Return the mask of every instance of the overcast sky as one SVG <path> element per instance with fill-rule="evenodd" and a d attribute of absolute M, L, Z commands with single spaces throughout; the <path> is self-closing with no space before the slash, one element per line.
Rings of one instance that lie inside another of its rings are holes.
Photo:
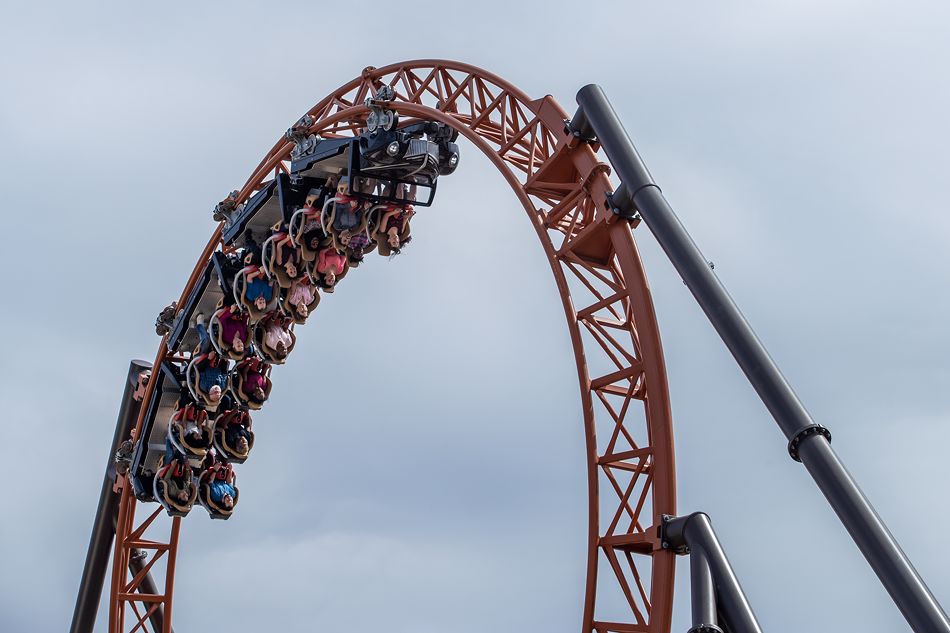
<path fill-rule="evenodd" d="M 642 2 L 546 3 L 544 10 L 487 0 L 477 3 L 360 3 L 322 8 L 316 3 L 7 3 L 0 26 L 0 175 L 8 288 L 0 315 L 6 353 L 0 357 L 0 395 L 5 405 L 0 461 L 7 485 L 0 535 L 0 631 L 56 632 L 68 627 L 128 359 L 155 356 L 154 317 L 178 294 L 212 228 L 212 204 L 240 185 L 279 135 L 316 101 L 369 66 L 422 57 L 464 60 L 497 73 L 534 96 L 552 94 L 571 112 L 579 86 L 602 83 L 665 193 L 817 420 L 832 429 L 836 448 L 939 598 L 950 603 L 950 554 L 946 549 L 950 298 L 948 181 L 950 16 L 945 3 L 816 1 L 683 3 L 676 10 Z M 230 522 L 211 522 L 199 507 L 182 524 L 174 621 L 178 630 L 230 630 L 449 632 L 577 631 L 580 621 L 586 534 L 586 483 L 576 379 L 560 303 L 545 258 L 517 201 L 485 160 L 463 144 L 462 170 L 441 182 L 436 204 L 414 218 L 412 247 L 392 261 L 376 257 L 348 277 L 303 329 L 289 364 L 276 370 L 272 403 L 254 419 L 259 444 L 238 473 L 242 501 Z M 709 512 L 765 631 L 900 631 L 907 627 L 801 466 L 787 458 L 784 439 L 644 227 L 636 232 L 651 282 L 668 362 L 677 446 L 679 510 Z M 689 627 L 686 566 L 680 565 L 674 631 Z"/>

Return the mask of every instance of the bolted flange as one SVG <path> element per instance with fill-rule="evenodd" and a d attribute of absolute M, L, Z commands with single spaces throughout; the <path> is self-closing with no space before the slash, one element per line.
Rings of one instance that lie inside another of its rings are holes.
<path fill-rule="evenodd" d="M 790 440 L 788 446 L 789 455 L 796 461 L 800 462 L 799 447 L 802 441 L 807 438 L 816 435 L 821 435 L 825 437 L 830 444 L 832 437 L 830 431 L 825 427 L 819 424 L 814 424 L 801 428 Z"/>

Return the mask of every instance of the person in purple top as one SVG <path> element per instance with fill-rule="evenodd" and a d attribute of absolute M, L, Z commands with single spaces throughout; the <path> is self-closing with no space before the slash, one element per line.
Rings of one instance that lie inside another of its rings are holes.
<path fill-rule="evenodd" d="M 233 352 L 238 357 L 243 357 L 249 341 L 249 333 L 248 316 L 238 305 L 234 304 L 218 311 L 216 315 L 220 324 L 220 340 L 230 349 L 225 351 Z M 204 330 L 204 315 L 198 315 L 196 329 L 200 326 Z M 199 330 L 199 337 L 202 335 Z"/>

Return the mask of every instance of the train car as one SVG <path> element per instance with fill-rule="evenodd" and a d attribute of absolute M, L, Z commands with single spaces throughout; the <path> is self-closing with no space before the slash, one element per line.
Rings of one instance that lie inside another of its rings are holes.
<path fill-rule="evenodd" d="M 243 204 L 236 204 L 236 192 L 215 207 L 215 219 L 223 221 L 221 249 L 212 255 L 186 299 L 179 305 L 170 306 L 159 320 L 167 324 L 166 345 L 170 356 L 157 369 L 155 392 L 145 413 L 141 433 L 131 459 L 130 476 L 137 499 L 156 502 L 156 474 L 163 463 L 172 420 L 183 396 L 189 395 L 215 419 L 217 409 L 196 386 L 195 360 L 206 354 L 195 321 L 206 322 L 212 351 L 233 362 L 224 391 L 246 408 L 259 409 L 270 394 L 270 363 L 281 362 L 256 330 L 258 321 L 279 313 L 290 314 L 282 300 L 291 281 L 264 269 L 264 255 L 271 266 L 273 235 L 284 231 L 300 253 L 301 273 L 323 282 L 313 271 L 315 250 L 298 243 L 307 213 L 319 215 L 339 194 L 342 182 L 344 194 L 369 208 L 388 203 L 431 206 L 439 176 L 452 173 L 458 163 L 457 133 L 439 122 L 414 120 L 400 127 L 398 116 L 379 100 L 373 102 L 367 127 L 360 136 L 343 138 L 301 137 L 291 157 L 290 173 L 281 173 L 261 185 Z M 231 306 L 249 317 L 245 348 L 237 352 L 222 339 L 221 318 Z M 174 449 L 183 453 L 191 466 L 196 468 L 204 455 L 177 430 L 171 435 Z M 248 371 L 255 366 L 264 378 L 264 398 L 258 398 L 244 389 Z M 247 299 L 251 283 L 272 285 L 261 305 Z M 223 435 L 211 440 L 222 457 L 240 464 L 246 457 L 222 446 Z M 366 250 L 376 247 L 371 240 Z M 308 305 L 316 307 L 318 297 Z"/>

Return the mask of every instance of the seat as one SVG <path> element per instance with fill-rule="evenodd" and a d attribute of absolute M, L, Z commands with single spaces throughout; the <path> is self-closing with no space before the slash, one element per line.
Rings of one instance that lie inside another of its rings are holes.
<path fill-rule="evenodd" d="M 208 421 L 208 416 L 207 412 L 193 404 L 188 404 L 174 413 L 169 421 L 168 430 L 168 439 L 177 450 L 188 458 L 189 462 L 196 463 L 205 457 L 212 444 L 212 435 Z M 190 433 L 185 433 L 185 427 L 188 422 L 194 422 L 201 435 L 201 440 L 195 440 Z"/>
<path fill-rule="evenodd" d="M 252 328 L 249 322 L 249 315 L 236 304 L 222 307 L 219 303 L 219 307 L 211 316 L 208 326 L 213 347 L 222 356 L 237 361 L 242 360 L 250 351 L 252 339 Z M 241 351 L 236 351 L 233 341 L 235 336 L 240 336 L 243 346 Z M 227 340 L 230 335 L 231 341 Z"/>
<path fill-rule="evenodd" d="M 202 372 L 215 372 L 211 379 L 221 388 L 221 396 L 223 397 L 229 386 L 228 361 L 223 357 L 214 352 L 210 352 L 206 354 L 197 354 L 189 363 L 186 370 L 186 382 L 188 390 L 196 402 L 203 404 L 205 408 L 211 411 L 216 411 L 221 399 L 214 400 L 208 391 L 202 388 Z"/>
<path fill-rule="evenodd" d="M 320 261 L 319 255 L 316 260 L 308 264 L 307 269 L 307 273 L 313 283 L 326 292 L 333 292 L 335 288 L 347 273 L 350 267 L 349 259 L 344 256 L 341 272 L 336 274 L 334 283 L 331 285 L 326 282 L 326 277 L 325 273 L 319 271 Z M 324 248 L 332 248 L 336 250 L 332 245 L 328 245 Z"/>
<path fill-rule="evenodd" d="M 339 182 L 336 195 L 325 202 L 321 218 L 323 230 L 328 235 L 333 246 L 342 252 L 347 248 L 349 236 L 364 234 L 367 241 L 369 241 L 368 211 L 365 207 L 366 203 L 357 195 L 351 195 L 347 193 L 348 181 L 344 176 Z M 348 206 L 349 212 L 343 212 Z"/>
<path fill-rule="evenodd" d="M 414 212 L 411 205 L 398 205 L 389 203 L 374 206 L 371 212 L 372 217 L 371 222 L 373 229 L 373 239 L 378 248 L 379 255 L 387 257 L 398 251 L 411 239 L 410 220 Z M 400 223 L 397 227 L 400 245 L 399 249 L 394 249 L 389 242 L 389 235 L 388 226 L 394 222 Z"/>
<path fill-rule="evenodd" d="M 377 249 L 377 243 L 371 237 L 371 228 L 368 222 L 364 222 L 364 229 L 349 238 L 345 244 L 341 243 L 343 247 L 343 251 L 346 255 L 349 266 L 355 268 L 361 264 L 365 255 L 370 253 Z"/>
<path fill-rule="evenodd" d="M 272 382 L 270 378 L 271 366 L 261 358 L 249 357 L 237 365 L 232 373 L 231 388 L 231 393 L 235 399 L 245 406 L 252 410 L 259 410 L 269 397 L 272 387 Z M 254 383 L 259 383 L 263 394 L 263 399 L 254 395 Z"/>
<path fill-rule="evenodd" d="M 262 266 L 268 278 L 276 280 L 280 288 L 289 288 L 295 279 L 304 274 L 301 255 L 290 236 L 288 230 L 283 230 L 277 224 L 272 235 L 265 240 L 262 246 Z"/>
<path fill-rule="evenodd" d="M 311 262 L 315 259 L 320 246 L 329 242 L 329 237 L 324 229 L 322 221 L 323 207 L 321 203 L 322 191 L 319 187 L 311 190 L 306 199 L 305 206 L 297 210 L 292 214 L 288 228 L 289 234 L 295 246 L 299 249 L 301 258 L 306 262 Z"/>
<path fill-rule="evenodd" d="M 243 307 L 248 313 L 250 322 L 255 323 L 267 313 L 277 308 L 279 297 L 279 287 L 276 280 L 269 279 L 262 267 L 255 265 L 248 265 L 241 269 L 235 277 L 233 287 L 233 293 L 235 302 Z"/>
<path fill-rule="evenodd" d="M 288 289 L 284 290 L 282 294 L 281 307 L 283 314 L 293 319 L 296 324 L 303 324 L 319 304 L 321 297 L 316 285 L 312 279 L 309 263 L 301 278 L 296 280 Z M 313 299 L 308 303 L 304 303 L 304 298 L 312 292 Z M 306 312 L 302 314 L 300 306 L 306 306 Z"/>
<path fill-rule="evenodd" d="M 227 520 L 232 514 L 238 503 L 240 492 L 236 485 L 236 478 L 232 471 L 229 482 L 234 489 L 233 504 L 230 509 L 216 503 L 213 499 L 211 493 L 211 484 L 215 477 L 215 472 L 212 468 L 203 472 L 199 478 L 198 486 L 198 501 L 208 512 L 212 519 L 216 519 Z"/>
<path fill-rule="evenodd" d="M 236 407 L 223 412 L 216 418 L 214 432 L 214 446 L 217 452 L 223 455 L 230 461 L 236 463 L 244 463 L 254 445 L 255 436 L 251 428 L 252 421 L 250 415 L 246 410 Z M 248 435 L 246 450 L 240 451 L 234 442 L 229 441 L 228 429 L 233 425 L 244 427 Z"/>
<path fill-rule="evenodd" d="M 199 494 L 198 487 L 194 482 L 192 467 L 187 464 L 174 463 L 166 470 L 164 463 L 164 457 L 160 457 L 156 470 L 156 475 L 153 481 L 153 491 L 154 497 L 166 511 L 169 516 L 178 517 L 187 516 Z M 187 495 L 187 500 L 182 500 L 169 494 L 170 489 L 183 488 Z"/>
<path fill-rule="evenodd" d="M 255 341 L 258 352 L 263 358 L 273 364 L 283 364 L 295 346 L 296 338 L 293 328 L 294 322 L 292 318 L 278 312 L 272 312 L 265 316 L 257 325 L 254 330 Z M 282 355 L 278 349 L 278 345 L 282 341 L 285 346 L 285 351 Z"/>

